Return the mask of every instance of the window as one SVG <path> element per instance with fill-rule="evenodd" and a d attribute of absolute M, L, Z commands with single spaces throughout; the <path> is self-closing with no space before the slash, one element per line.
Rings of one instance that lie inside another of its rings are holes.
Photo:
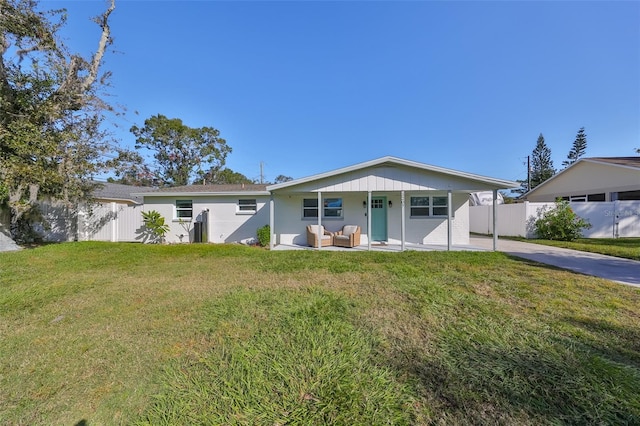
<path fill-rule="evenodd" d="M 433 204 L 433 216 L 447 216 L 448 212 L 447 199 L 447 197 L 434 197 L 432 198 Z"/>
<path fill-rule="evenodd" d="M 238 208 L 237 212 L 240 213 L 248 214 L 252 214 L 256 213 L 257 209 L 257 204 L 256 199 L 239 199 L 238 202 Z"/>
<path fill-rule="evenodd" d="M 324 209 L 323 213 L 323 217 L 339 218 L 342 217 L 342 198 L 328 198 L 323 200 Z"/>
<path fill-rule="evenodd" d="M 448 212 L 448 198 L 445 196 L 436 196 L 432 197 L 426 196 L 418 196 L 416 197 L 410 197 L 410 216 L 415 218 L 424 217 L 438 217 L 447 216 Z"/>
<path fill-rule="evenodd" d="M 343 218 L 342 198 L 327 198 L 322 200 L 323 206 L 323 218 Z M 318 199 L 303 199 L 303 219 L 310 219 L 318 217 Z"/>
<path fill-rule="evenodd" d="M 426 217 L 430 216 L 430 197 L 411 197 L 411 201 L 410 216 L 413 217 Z"/>
<path fill-rule="evenodd" d="M 317 199 L 304 199 L 303 202 L 303 218 L 317 218 L 318 216 L 318 206 Z"/>
<path fill-rule="evenodd" d="M 192 200 L 176 200 L 175 207 L 176 205 L 176 219 L 186 219 L 191 220 L 193 213 L 193 209 Z"/>

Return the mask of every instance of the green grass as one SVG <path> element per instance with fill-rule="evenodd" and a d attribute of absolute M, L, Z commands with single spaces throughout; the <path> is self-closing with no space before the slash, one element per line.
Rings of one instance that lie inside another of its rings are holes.
<path fill-rule="evenodd" d="M 591 239 L 582 238 L 571 242 L 544 240 L 534 239 L 525 241 L 529 242 L 553 246 L 566 248 L 624 258 L 635 260 L 640 260 L 640 238 L 613 238 Z"/>
<path fill-rule="evenodd" d="M 0 255 L 0 424 L 139 424 L 143 425 L 208 424 L 266 425 L 303 424 L 640 424 L 640 322 L 638 289 L 509 258 L 501 253 L 447 252 L 276 252 L 231 245 L 187 245 L 155 246 L 101 243 L 70 243 Z"/>

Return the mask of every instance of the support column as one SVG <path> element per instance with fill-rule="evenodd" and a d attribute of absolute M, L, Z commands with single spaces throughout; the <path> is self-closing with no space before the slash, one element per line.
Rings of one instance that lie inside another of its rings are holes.
<path fill-rule="evenodd" d="M 493 251 L 497 251 L 498 232 L 497 227 L 497 196 L 498 190 L 494 188 L 493 193 L 493 247 Z"/>
<path fill-rule="evenodd" d="M 371 226 L 372 222 L 371 217 L 371 211 L 372 195 L 371 191 L 368 191 L 367 200 L 367 223 L 368 245 L 368 249 L 370 252 L 371 248 L 371 241 L 372 237 Z"/>
<path fill-rule="evenodd" d="M 274 198 L 273 194 L 271 194 L 269 202 L 269 216 L 270 236 L 270 240 L 269 247 L 270 245 L 270 250 L 273 250 L 275 245 L 275 215 Z"/>
<path fill-rule="evenodd" d="M 401 192 L 401 219 L 400 217 L 401 225 L 401 251 L 405 251 L 406 232 L 405 219 L 405 192 L 403 189 Z"/>
<path fill-rule="evenodd" d="M 452 244 L 452 208 L 453 210 L 452 201 L 452 191 L 448 189 L 447 194 L 447 250 L 451 252 Z"/>
<path fill-rule="evenodd" d="M 317 237 L 318 245 L 318 250 L 321 250 L 322 244 L 322 238 L 321 225 L 322 227 L 321 219 L 323 211 L 322 200 L 322 194 L 319 190 L 317 195 L 318 209 Z"/>

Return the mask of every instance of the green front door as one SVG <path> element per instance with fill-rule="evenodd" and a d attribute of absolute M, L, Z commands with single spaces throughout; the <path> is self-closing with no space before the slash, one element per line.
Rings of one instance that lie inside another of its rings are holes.
<path fill-rule="evenodd" d="M 371 206 L 371 231 L 372 241 L 387 241 L 387 220 L 386 197 L 372 197 Z"/>

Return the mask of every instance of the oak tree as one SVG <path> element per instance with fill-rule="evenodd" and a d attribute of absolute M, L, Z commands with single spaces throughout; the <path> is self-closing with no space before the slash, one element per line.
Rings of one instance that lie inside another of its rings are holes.
<path fill-rule="evenodd" d="M 144 127 L 132 126 L 131 131 L 136 137 L 136 149 L 144 149 L 149 150 L 154 160 L 151 169 L 162 185 L 169 186 L 176 186 L 187 185 L 196 181 L 201 181 L 207 172 L 215 173 L 221 170 L 231 149 L 220 135 L 219 131 L 212 127 L 192 128 L 187 126 L 178 118 L 168 118 L 164 115 L 158 114 L 145 120 Z"/>
<path fill-rule="evenodd" d="M 104 55 L 112 41 L 109 20 L 115 8 L 115 0 L 110 0 L 105 11 L 93 19 L 101 31 L 97 34 L 97 45 L 94 53 L 88 57 L 72 53 L 60 39 L 58 31 L 66 22 L 65 10 L 39 11 L 37 0 L 0 0 L 0 147 L 0 194 L 11 208 L 11 227 L 14 234 L 22 217 L 36 208 L 39 199 L 46 197 L 63 201 L 72 210 L 78 201 L 89 197 L 94 185 L 93 176 L 115 165 L 118 150 L 103 129 L 104 111 L 111 109 L 100 97 L 101 89 L 105 87 L 109 74 L 101 71 Z"/>

